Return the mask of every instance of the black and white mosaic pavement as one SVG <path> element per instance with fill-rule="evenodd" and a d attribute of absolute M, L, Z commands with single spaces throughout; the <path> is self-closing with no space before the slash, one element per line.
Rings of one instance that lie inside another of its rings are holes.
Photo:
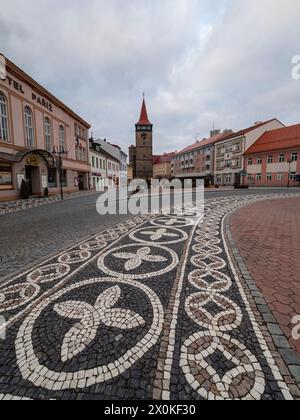
<path fill-rule="evenodd" d="M 204 218 L 196 206 L 187 212 L 135 217 L 102 232 L 90 239 L 21 275 L 2 284 L 0 290 L 0 314 L 5 318 L 6 340 L 0 340 L 0 399 L 162 399 L 166 400 L 239 399 L 294 399 L 288 383 L 277 364 L 277 355 L 269 347 L 269 342 L 245 291 L 244 286 L 235 269 L 224 232 L 224 220 L 229 213 L 240 207 L 258 200 L 282 198 L 282 195 L 271 194 L 263 196 L 224 197 L 207 200 Z"/>

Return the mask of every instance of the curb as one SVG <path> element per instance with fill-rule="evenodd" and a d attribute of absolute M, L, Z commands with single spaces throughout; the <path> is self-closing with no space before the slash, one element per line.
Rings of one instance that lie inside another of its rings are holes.
<path fill-rule="evenodd" d="M 225 231 L 232 255 L 240 271 L 242 277 L 249 290 L 250 294 L 257 309 L 262 318 L 264 325 L 267 329 L 272 339 L 277 351 L 283 360 L 288 369 L 291 376 L 295 381 L 297 385 L 296 387 L 292 387 L 292 394 L 298 399 L 300 399 L 300 359 L 298 355 L 291 346 L 282 330 L 278 324 L 269 307 L 263 295 L 257 286 L 251 274 L 248 270 L 244 260 L 240 253 L 236 243 L 231 232 L 230 225 L 230 218 L 234 212 L 229 214 L 228 214 L 225 220 Z"/>

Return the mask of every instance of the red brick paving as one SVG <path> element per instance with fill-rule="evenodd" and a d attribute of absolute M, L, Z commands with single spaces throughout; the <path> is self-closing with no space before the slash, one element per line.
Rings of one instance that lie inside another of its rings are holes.
<path fill-rule="evenodd" d="M 292 332 L 293 326 L 291 320 L 296 315 L 300 315 L 300 198 L 281 199 L 259 202 L 243 208 L 233 214 L 230 221 L 232 233 L 241 254 L 244 259 L 248 269 L 257 285 L 263 294 L 273 314 L 295 350 L 300 356 L 300 340 L 296 341 L 292 339 Z"/>

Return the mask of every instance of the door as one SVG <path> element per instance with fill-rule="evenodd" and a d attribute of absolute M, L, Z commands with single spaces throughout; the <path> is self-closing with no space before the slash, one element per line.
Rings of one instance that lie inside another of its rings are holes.
<path fill-rule="evenodd" d="M 30 195 L 32 195 L 33 191 L 32 186 L 32 168 L 30 166 L 26 166 L 25 169 L 26 178 L 26 182 L 28 182 L 29 194 Z"/>
<path fill-rule="evenodd" d="M 80 174 L 78 177 L 78 182 L 79 190 L 84 190 L 84 175 Z"/>

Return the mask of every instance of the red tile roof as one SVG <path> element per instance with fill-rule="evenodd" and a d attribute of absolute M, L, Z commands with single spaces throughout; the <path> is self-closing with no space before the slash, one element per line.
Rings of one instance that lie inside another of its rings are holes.
<path fill-rule="evenodd" d="M 206 139 L 205 139 L 190 146 L 177 153 L 178 155 L 190 152 L 199 148 L 203 147 L 223 141 L 232 139 L 237 137 L 242 136 L 248 133 L 269 123 L 275 121 L 279 121 L 275 118 L 264 122 L 258 123 L 250 127 L 241 130 L 237 132 L 225 133 L 221 133 L 210 138 Z"/>
<path fill-rule="evenodd" d="M 228 136 L 228 133 L 221 133 L 219 134 L 207 139 L 204 139 L 195 143 L 194 144 L 187 147 L 179 152 L 175 153 L 178 155 L 179 155 L 190 152 L 194 150 L 214 144 L 219 141 L 223 140 L 224 138 Z"/>
<path fill-rule="evenodd" d="M 282 150 L 287 149 L 300 148 L 300 124 L 269 131 L 262 135 L 257 141 L 245 154 L 248 155 L 254 154 L 271 151 Z"/>
<path fill-rule="evenodd" d="M 138 125 L 151 124 L 149 120 L 146 106 L 145 99 L 143 99 L 143 101 L 141 111 L 140 118 L 137 124 Z"/>
<path fill-rule="evenodd" d="M 280 122 L 278 119 L 274 118 L 273 119 L 263 122 L 257 123 L 252 126 L 234 133 L 230 134 L 223 139 L 221 140 L 225 140 L 237 137 L 242 136 L 252 131 L 274 121 L 276 121 Z"/>
<path fill-rule="evenodd" d="M 174 152 L 170 153 L 167 153 L 163 155 L 161 155 L 153 156 L 153 164 L 156 164 L 167 163 L 171 162 L 173 158 L 174 158 L 176 153 Z"/>

